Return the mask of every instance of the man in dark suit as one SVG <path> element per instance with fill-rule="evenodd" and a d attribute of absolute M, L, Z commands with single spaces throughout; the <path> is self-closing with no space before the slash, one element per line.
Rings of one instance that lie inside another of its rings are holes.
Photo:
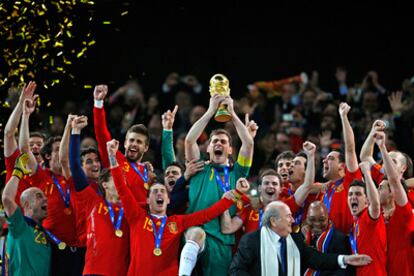
<path fill-rule="evenodd" d="M 313 247 L 322 253 L 350 254 L 351 253 L 349 241 L 348 237 L 338 230 L 335 229 L 332 223 L 329 219 L 329 215 L 326 206 L 320 201 L 315 201 L 310 204 L 307 214 L 306 223 L 302 228 L 302 233 L 305 237 L 305 243 L 308 245 Z M 333 275 L 337 276 L 344 275 L 356 275 L 353 267 L 349 266 L 346 270 L 342 269 L 332 270 L 325 270 L 319 271 L 319 276 L 324 276 Z M 305 275 L 313 275 L 317 271 L 310 268 L 305 271 Z"/>
<path fill-rule="evenodd" d="M 265 276 L 276 275 L 298 276 L 303 274 L 308 267 L 320 270 L 334 270 L 340 268 L 346 268 L 347 265 L 365 265 L 371 262 L 371 258 L 366 255 L 351 255 L 325 254 L 321 253 L 305 244 L 301 234 L 291 234 L 294 221 L 289 207 L 281 201 L 275 201 L 268 205 L 263 216 L 263 227 L 259 230 L 246 235 L 242 238 L 229 270 L 229 275 L 261 275 Z"/>

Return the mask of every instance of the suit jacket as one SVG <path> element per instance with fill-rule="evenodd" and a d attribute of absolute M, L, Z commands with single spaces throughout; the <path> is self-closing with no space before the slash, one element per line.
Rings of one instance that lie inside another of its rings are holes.
<path fill-rule="evenodd" d="M 351 254 L 349 239 L 348 237 L 338 230 L 334 229 L 331 241 L 330 242 L 328 248 L 327 253 L 333 253 L 347 255 Z M 342 269 L 332 270 L 326 270 L 320 271 L 320 276 L 340 276 L 345 275 L 349 276 L 351 275 L 355 275 L 355 268 L 352 266 L 348 265 L 346 270 Z"/>
<path fill-rule="evenodd" d="M 229 271 L 229 275 L 240 276 L 254 275 L 261 276 L 261 264 L 260 241 L 260 230 L 244 235 L 241 240 L 239 246 L 230 266 Z M 301 255 L 301 276 L 305 272 L 306 268 L 311 267 L 320 270 L 334 270 L 339 268 L 338 261 L 338 254 L 323 254 L 311 247 L 306 245 L 301 234 L 291 234 L 292 237 Z M 283 275 L 280 269 L 279 270 L 279 275 Z M 275 256 L 275 261 L 277 261 L 277 256 Z"/>

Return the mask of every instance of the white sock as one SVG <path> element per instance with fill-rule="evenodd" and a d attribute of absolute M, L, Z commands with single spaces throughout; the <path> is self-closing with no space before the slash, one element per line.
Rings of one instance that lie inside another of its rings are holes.
<path fill-rule="evenodd" d="M 179 268 L 179 276 L 186 275 L 190 276 L 196 264 L 197 260 L 197 256 L 200 250 L 200 247 L 197 242 L 191 240 L 187 240 L 186 243 L 181 252 Z"/>

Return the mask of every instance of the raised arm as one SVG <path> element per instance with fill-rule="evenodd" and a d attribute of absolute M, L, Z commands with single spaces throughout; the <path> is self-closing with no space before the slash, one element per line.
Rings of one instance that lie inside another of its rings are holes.
<path fill-rule="evenodd" d="M 19 147 L 21 152 L 23 153 L 27 153 L 29 157 L 28 166 L 29 168 L 33 173 L 36 172 L 38 164 L 37 163 L 36 159 L 33 154 L 30 150 L 29 143 L 29 118 L 35 109 L 36 105 L 36 101 L 37 97 L 36 96 L 32 98 L 34 99 L 28 99 L 30 98 L 25 99 L 23 107 L 23 111 L 20 129 L 19 138 Z"/>
<path fill-rule="evenodd" d="M 5 212 L 8 217 L 12 216 L 16 210 L 18 206 L 15 201 L 16 193 L 17 195 L 18 186 L 20 179 L 25 175 L 30 173 L 31 171 L 26 167 L 29 161 L 29 157 L 27 153 L 22 153 L 16 160 L 15 166 L 13 171 L 12 176 L 4 188 L 2 196 L 2 200 Z"/>
<path fill-rule="evenodd" d="M 136 201 L 134 196 L 130 190 L 127 186 L 124 175 L 117 161 L 116 155 L 118 151 L 119 145 L 119 141 L 113 139 L 107 142 L 107 153 L 109 158 L 111 173 L 117 191 L 121 200 L 122 205 L 125 211 L 125 215 L 127 219 L 130 223 L 138 216 L 140 215 L 140 211 L 141 209 Z"/>
<path fill-rule="evenodd" d="M 81 164 L 80 155 L 80 137 L 81 129 L 87 126 L 87 116 L 80 116 L 75 118 L 72 122 L 72 126 L 69 145 L 69 155 L 70 171 L 72 176 L 76 191 L 81 191 L 89 185 L 89 183 L 86 175 L 82 168 Z M 86 118 L 82 120 L 82 117 Z"/>
<path fill-rule="evenodd" d="M 167 110 L 162 116 L 162 127 L 163 125 L 162 142 L 161 146 L 162 148 L 162 166 L 163 170 L 165 170 L 169 164 L 173 163 L 176 159 L 173 144 L 173 125 L 175 118 L 176 113 L 178 109 L 178 107 L 176 104 L 173 111 Z"/>
<path fill-rule="evenodd" d="M 72 127 L 72 122 L 76 117 L 76 115 L 69 114 L 67 120 L 66 124 L 60 145 L 59 150 L 59 163 L 61 164 L 62 168 L 62 175 L 66 178 L 64 179 L 69 179 L 71 176 L 71 174 L 69 162 L 69 147 L 70 135 Z"/>
<path fill-rule="evenodd" d="M 358 168 L 358 160 L 356 155 L 354 134 L 347 115 L 351 108 L 347 103 L 341 103 L 339 107 L 339 113 L 341 118 L 343 134 L 344 138 L 345 146 L 345 158 L 346 166 L 349 172 L 354 173 Z"/>
<path fill-rule="evenodd" d="M 312 189 L 315 181 L 315 156 L 316 146 L 312 143 L 308 141 L 306 141 L 303 145 L 303 150 L 307 156 L 307 163 L 306 167 L 304 183 L 297 189 L 294 195 L 295 201 L 298 206 L 303 206 L 303 205 Z"/>
<path fill-rule="evenodd" d="M 23 107 L 25 99 L 33 99 L 33 94 L 36 88 L 36 83 L 31 81 L 28 85 L 23 87 L 18 101 L 5 126 L 4 131 L 4 156 L 7 157 L 11 156 L 16 150 L 18 145 L 15 137 L 15 133 L 19 123 L 23 111 Z"/>
<path fill-rule="evenodd" d="M 232 117 L 232 121 L 235 127 L 239 137 L 242 143 L 240 148 L 239 155 L 243 156 L 244 158 L 248 160 L 252 160 L 253 155 L 254 143 L 251 133 L 247 127 L 239 118 L 234 110 L 233 101 L 233 99 L 228 96 L 227 96 L 223 102 L 223 104 L 227 104 L 227 108 Z"/>
<path fill-rule="evenodd" d="M 229 210 L 227 210 L 221 215 L 220 219 L 221 233 L 226 234 L 232 234 L 234 233 L 242 227 L 243 223 L 242 219 L 237 216 L 235 216 L 232 218 L 229 212 Z"/>
<path fill-rule="evenodd" d="M 373 124 L 371 130 L 366 139 L 361 149 L 360 156 L 360 158 L 361 162 L 365 161 L 369 162 L 372 167 L 376 162 L 373 157 L 374 147 L 375 141 L 373 136 L 376 131 L 383 131 L 385 128 L 385 122 L 381 120 L 376 120 Z"/>
<path fill-rule="evenodd" d="M 384 167 L 392 193 L 393 193 L 395 202 L 400 206 L 404 206 L 408 203 L 408 198 L 406 193 L 401 183 L 401 177 L 397 170 L 397 169 L 392 159 L 389 155 L 389 153 L 385 145 L 385 132 L 376 132 L 374 135 L 375 142 L 376 142 L 382 154 L 383 162 Z"/>
<path fill-rule="evenodd" d="M 104 108 L 104 101 L 106 96 L 108 92 L 108 88 L 107 85 L 96 85 L 94 91 L 94 129 L 97 142 L 98 146 L 98 149 L 103 167 L 106 168 L 110 167 L 109 163 L 107 150 L 106 143 L 111 140 L 111 135 L 107 127 L 106 116 Z"/>
<path fill-rule="evenodd" d="M 208 109 L 204 114 L 199 120 L 195 122 L 188 132 L 185 141 L 185 154 L 186 160 L 200 159 L 200 151 L 197 142 L 198 138 L 200 137 L 207 125 L 210 120 L 214 115 L 219 105 L 224 99 L 224 97 L 219 95 L 220 94 L 216 94 L 211 97 Z"/>
<path fill-rule="evenodd" d="M 374 219 L 378 219 L 380 215 L 381 211 L 381 209 L 379 195 L 378 191 L 371 176 L 371 171 L 370 167 L 371 167 L 368 161 L 363 161 L 365 162 L 360 163 L 360 168 L 364 176 L 364 178 L 366 186 L 367 198 L 369 203 L 368 210 L 371 218 Z"/>

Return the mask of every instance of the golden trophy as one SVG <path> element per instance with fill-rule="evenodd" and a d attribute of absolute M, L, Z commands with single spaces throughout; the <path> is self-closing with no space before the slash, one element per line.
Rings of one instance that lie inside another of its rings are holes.
<path fill-rule="evenodd" d="M 210 95 L 213 96 L 216 94 L 219 94 L 223 96 L 229 96 L 230 94 L 229 81 L 223 74 L 215 74 L 210 80 L 210 88 L 209 86 Z M 225 104 L 220 104 L 214 118 L 215 118 L 216 121 L 221 122 L 225 122 L 230 121 L 232 117 L 230 113 L 228 112 L 227 107 Z"/>

